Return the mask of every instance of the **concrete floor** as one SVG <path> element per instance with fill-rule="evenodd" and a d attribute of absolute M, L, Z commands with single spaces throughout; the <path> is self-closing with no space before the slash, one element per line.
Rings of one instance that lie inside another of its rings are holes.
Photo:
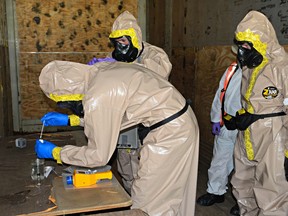
<path fill-rule="evenodd" d="M 39 134 L 27 134 L 10 137 L 0 139 L 0 174 L 1 178 L 0 201 L 0 215 L 7 216 L 12 216 L 16 215 L 42 211 L 54 206 L 54 205 L 48 198 L 51 193 L 51 183 L 53 178 L 61 174 L 65 166 L 58 165 L 52 160 L 45 160 L 45 166 L 52 166 L 55 168 L 46 179 L 43 180 L 40 187 L 36 185 L 36 182 L 31 179 L 31 162 L 37 158 L 34 152 L 34 146 L 35 140 L 39 138 Z M 74 144 L 81 145 L 85 144 L 85 137 L 82 131 L 68 131 L 70 132 L 46 133 L 43 134 L 43 139 L 45 139 L 55 143 L 60 146 L 68 144 Z M 230 187 L 225 201 L 226 202 L 208 207 L 203 207 L 196 204 L 196 211 L 195 216 L 229 216 L 230 209 L 235 203 L 231 195 Z M 197 197 L 205 193 L 206 193 L 207 171 L 208 167 L 200 163 L 199 166 L 198 180 Z M 26 148 L 15 148 L 15 139 L 20 137 L 27 139 L 27 144 Z M 113 159 L 111 162 L 112 167 L 116 167 Z M 118 173 L 114 171 L 114 175 L 119 179 Z M 80 215 L 89 215 L 88 213 Z"/>
<path fill-rule="evenodd" d="M 215 204 L 214 205 L 205 207 L 200 205 L 196 204 L 195 216 L 230 216 L 230 210 L 236 203 L 232 195 L 231 188 L 230 184 L 229 186 L 228 184 L 228 190 L 226 194 L 225 195 L 225 200 L 223 203 Z M 196 197 L 198 198 L 200 196 L 206 193 L 208 176 L 207 178 L 207 171 L 209 167 L 200 163 L 198 169 L 197 193 Z"/>

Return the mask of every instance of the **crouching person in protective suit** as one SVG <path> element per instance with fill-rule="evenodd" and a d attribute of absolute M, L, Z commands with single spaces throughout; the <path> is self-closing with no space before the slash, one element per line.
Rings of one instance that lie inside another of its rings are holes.
<path fill-rule="evenodd" d="M 90 66 L 77 63 L 61 61 L 53 61 L 44 67 L 39 77 L 41 90 L 51 99 L 58 103 L 68 101 L 82 101 L 83 107 L 83 118 L 69 116 L 57 113 L 52 119 L 48 112 L 42 119 L 45 125 L 63 125 L 82 124 L 88 140 L 87 146 L 80 147 L 68 145 L 61 148 L 47 141 L 37 141 L 35 147 L 36 155 L 41 158 L 53 158 L 60 162 L 83 167 L 94 167 L 106 165 L 116 148 L 119 132 L 124 129 L 137 125 L 141 123 L 147 128 L 165 120 L 170 119 L 158 127 L 151 128 L 143 141 L 143 146 L 140 152 L 139 170 L 132 186 L 131 196 L 133 201 L 132 209 L 140 209 L 150 215 L 194 215 L 195 204 L 199 140 L 199 130 L 196 118 L 192 110 L 183 97 L 169 82 L 148 69 L 138 65 L 119 62 L 103 62 Z"/>

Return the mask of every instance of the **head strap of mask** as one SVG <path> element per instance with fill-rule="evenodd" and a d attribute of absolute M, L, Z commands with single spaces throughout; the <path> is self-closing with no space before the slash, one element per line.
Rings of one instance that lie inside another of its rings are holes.
<path fill-rule="evenodd" d="M 125 62 L 132 62 L 136 60 L 141 54 L 143 50 L 144 46 L 142 49 L 139 54 L 139 50 L 135 47 L 134 47 L 130 36 L 121 36 L 123 37 L 115 38 L 110 38 L 110 39 L 113 44 L 115 48 L 113 52 L 112 53 L 112 57 L 118 61 Z M 130 42 L 126 45 L 121 43 L 116 40 L 121 38 L 124 37 Z"/>
<path fill-rule="evenodd" d="M 59 101 L 58 103 L 57 101 L 57 106 L 61 108 L 65 108 L 71 110 L 73 114 L 74 114 L 82 118 L 83 116 L 84 118 L 84 112 L 83 108 L 82 101 Z"/>
<path fill-rule="evenodd" d="M 237 59 L 239 62 L 242 69 L 245 65 L 246 66 L 250 69 L 254 68 L 258 66 L 262 63 L 263 59 L 263 56 L 254 48 L 253 43 L 252 43 L 248 41 L 238 41 L 235 39 L 234 38 L 234 43 L 238 46 Z M 247 43 L 250 47 L 250 49 L 243 46 L 241 46 L 245 43 Z"/>

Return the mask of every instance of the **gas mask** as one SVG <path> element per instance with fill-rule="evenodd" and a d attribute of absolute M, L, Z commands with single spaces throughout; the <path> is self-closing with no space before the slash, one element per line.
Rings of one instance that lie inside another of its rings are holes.
<path fill-rule="evenodd" d="M 57 102 L 57 106 L 61 108 L 66 108 L 72 111 L 72 113 L 80 117 L 80 118 L 84 117 L 84 113 L 83 108 L 82 101 L 60 101 L 62 102 Z"/>
<path fill-rule="evenodd" d="M 245 65 L 246 66 L 250 69 L 254 68 L 258 66 L 262 63 L 263 59 L 263 56 L 254 48 L 252 43 L 244 41 L 245 42 L 241 41 L 234 40 L 235 44 L 238 46 L 237 59 L 239 62 L 242 69 Z M 246 48 L 242 46 L 244 43 L 248 43 L 251 49 L 247 48 Z"/>
<path fill-rule="evenodd" d="M 131 39 L 129 36 L 122 36 L 127 38 L 129 42 L 127 45 L 119 42 L 116 40 L 120 38 L 111 38 L 110 39 L 113 44 L 115 48 L 113 52 L 112 53 L 112 57 L 118 61 L 125 62 L 133 62 L 138 56 L 138 50 L 137 48 L 133 46 Z M 119 37 L 121 38 L 123 37 Z"/>

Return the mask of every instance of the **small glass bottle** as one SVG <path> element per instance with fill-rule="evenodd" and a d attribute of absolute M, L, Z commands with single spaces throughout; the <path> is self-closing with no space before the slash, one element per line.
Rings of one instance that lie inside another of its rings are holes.
<path fill-rule="evenodd" d="M 41 182 L 44 178 L 44 161 L 45 163 L 44 159 L 41 159 L 37 158 L 36 160 L 31 163 L 32 168 L 31 172 L 31 176 L 32 180 L 33 180 L 37 181 L 37 185 L 40 186 L 41 184 Z"/>

